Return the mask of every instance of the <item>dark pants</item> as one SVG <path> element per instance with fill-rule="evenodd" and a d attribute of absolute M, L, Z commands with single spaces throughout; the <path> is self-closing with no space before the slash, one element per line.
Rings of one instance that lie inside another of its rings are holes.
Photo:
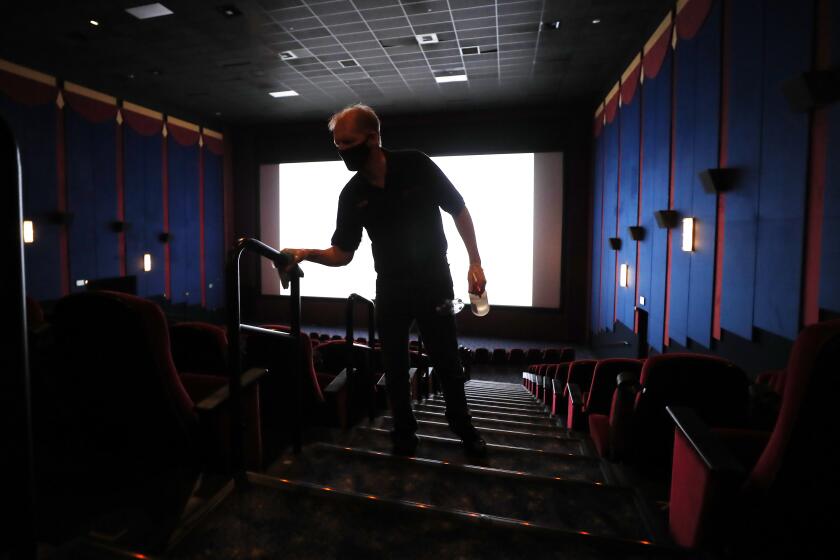
<path fill-rule="evenodd" d="M 454 315 L 440 315 L 436 309 L 444 300 L 453 298 L 452 281 L 448 268 L 433 272 L 429 272 L 406 279 L 377 278 L 376 312 L 379 336 L 381 340 L 388 395 L 391 403 L 395 437 L 408 436 L 417 432 L 417 423 L 412 411 L 409 378 L 409 332 L 412 322 L 416 320 L 420 329 L 425 347 L 442 385 L 446 404 L 446 416 L 452 430 L 460 437 L 470 437 L 473 431 L 467 407 L 464 387 L 465 377 L 459 358 Z"/>

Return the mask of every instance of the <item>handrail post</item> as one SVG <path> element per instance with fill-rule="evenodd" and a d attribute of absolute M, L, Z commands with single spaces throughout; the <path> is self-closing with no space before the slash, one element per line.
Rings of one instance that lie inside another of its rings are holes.
<path fill-rule="evenodd" d="M 10 302 L 9 311 L 11 334 L 3 337 L 2 352 L 4 359 L 3 374 L 0 378 L 0 401 L 2 405 L 2 420 L 0 426 L 4 442 L 9 444 L 9 450 L 0 460 L 4 471 L 10 473 L 8 494 L 4 499 L 4 509 L 9 508 L 11 513 L 0 542 L 0 557 L 7 552 L 14 558 L 33 558 L 37 555 L 34 531 L 34 485 L 31 417 L 29 352 L 27 339 L 25 269 L 22 233 L 23 227 L 21 171 L 18 149 L 12 132 L 0 118 L 0 192 L 2 213 L 3 264 L 5 269 L 4 298 Z"/>
<path fill-rule="evenodd" d="M 230 417 L 231 437 L 231 469 L 238 484 L 245 480 L 244 473 L 245 457 L 244 438 L 245 424 L 241 401 L 241 387 L 240 376 L 242 372 L 241 339 L 242 322 L 241 317 L 241 288 L 240 267 L 242 254 L 247 250 L 254 251 L 264 258 L 271 260 L 279 271 L 289 264 L 290 256 L 279 251 L 254 238 L 239 238 L 229 252 L 226 266 L 228 334 L 230 351 L 229 370 Z M 304 274 L 297 265 L 290 271 L 291 281 L 291 300 L 292 334 L 295 344 L 300 345 L 300 289 L 299 280 Z M 299 452 L 301 443 L 300 402 L 300 383 L 301 351 L 299 347 L 295 353 L 293 378 L 295 415 L 294 442 L 295 450 Z"/>

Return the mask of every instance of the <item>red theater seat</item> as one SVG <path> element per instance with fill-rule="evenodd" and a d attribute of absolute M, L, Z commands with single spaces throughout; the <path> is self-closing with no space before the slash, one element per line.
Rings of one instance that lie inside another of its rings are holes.
<path fill-rule="evenodd" d="M 495 365 L 504 365 L 508 363 L 508 351 L 505 349 L 499 348 L 494 349 L 492 354 L 491 363 Z"/>
<path fill-rule="evenodd" d="M 532 348 L 527 351 L 526 356 L 526 363 L 529 364 L 550 363 L 549 360 L 544 359 L 543 351 L 539 349 Z"/>
<path fill-rule="evenodd" d="M 722 427 L 743 427 L 747 425 L 749 408 L 748 379 L 742 370 L 727 360 L 711 356 L 686 353 L 677 353 L 655 356 L 647 359 L 642 369 L 639 387 L 634 389 L 632 383 L 621 384 L 614 393 L 610 417 L 599 414 L 590 414 L 589 421 L 591 435 L 601 455 L 611 459 L 627 459 L 660 468 L 669 468 L 673 442 L 672 425 L 665 406 L 690 406 L 712 425 Z"/>
<path fill-rule="evenodd" d="M 630 373 L 638 381 L 643 363 L 642 360 L 619 358 L 598 360 L 592 375 L 591 382 L 588 386 L 584 384 L 579 385 L 572 382 L 568 383 L 569 398 L 566 425 L 567 429 L 582 430 L 587 430 L 590 425 L 587 419 L 590 414 L 608 415 L 611 407 L 612 397 L 617 385 L 617 375 L 624 373 Z"/>
<path fill-rule="evenodd" d="M 33 395 L 38 412 L 35 428 L 40 531 L 46 539 L 82 528 L 101 516 L 128 509 L 165 527 L 175 523 L 192 491 L 203 462 L 211 451 L 203 447 L 206 414 L 212 414 L 208 404 L 194 402 L 183 385 L 171 357 L 169 334 L 164 314 L 155 303 L 127 294 L 101 291 L 71 295 L 57 302 L 48 350 L 33 355 Z"/>
<path fill-rule="evenodd" d="M 225 329 L 219 326 L 202 322 L 186 322 L 173 325 L 170 331 L 173 360 L 178 371 L 182 373 L 189 373 L 224 376 L 228 376 L 228 341 Z"/>
<path fill-rule="evenodd" d="M 597 362 L 596 360 L 577 360 L 569 363 L 567 367 L 558 369 L 557 377 L 553 380 L 552 397 L 552 409 L 554 414 L 565 416 L 568 406 L 568 384 L 570 383 L 579 385 L 584 384 L 588 385 L 591 381 L 591 377 Z"/>
<path fill-rule="evenodd" d="M 840 461 L 833 447 L 840 424 L 836 410 L 837 371 L 840 360 L 840 321 L 831 321 L 806 327 L 795 341 L 785 372 L 786 379 L 780 413 L 772 432 L 710 430 L 696 413 L 687 407 L 669 406 L 669 411 L 676 424 L 669 516 L 670 531 L 675 543 L 685 547 L 712 545 L 728 548 L 733 557 L 812 557 L 825 554 L 818 546 L 834 540 L 836 533 L 836 502 L 833 498 Z"/>
<path fill-rule="evenodd" d="M 563 414 L 564 410 L 560 407 L 562 396 L 562 391 L 568 377 L 568 371 L 572 362 L 564 362 L 556 365 L 556 368 L 553 373 L 553 378 L 548 382 L 551 386 L 550 393 L 550 401 L 546 402 L 551 406 L 551 414 L 555 416 Z"/>

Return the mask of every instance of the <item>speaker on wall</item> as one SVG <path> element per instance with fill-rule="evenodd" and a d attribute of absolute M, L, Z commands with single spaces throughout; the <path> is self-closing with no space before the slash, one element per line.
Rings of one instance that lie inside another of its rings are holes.
<path fill-rule="evenodd" d="M 786 98 L 792 112 L 802 113 L 810 110 L 828 105 L 840 99 L 840 68 L 834 68 L 827 70 L 806 72 L 783 83 L 782 92 Z"/>
<path fill-rule="evenodd" d="M 608 239 L 608 241 L 611 248 L 611 249 L 616 251 L 620 250 L 622 246 L 622 242 L 621 238 L 616 237 L 612 237 Z"/>
<path fill-rule="evenodd" d="M 159 241 L 162 243 L 167 243 L 171 241 L 172 239 L 172 234 L 168 232 L 161 232 L 158 236 Z"/>
<path fill-rule="evenodd" d="M 669 229 L 677 226 L 679 222 L 679 213 L 675 210 L 661 210 L 653 212 L 657 223 L 660 228 L 665 228 Z"/>
<path fill-rule="evenodd" d="M 733 168 L 710 168 L 698 173 L 705 192 L 710 193 L 724 192 L 731 189 L 737 179 L 737 169 Z"/>
<path fill-rule="evenodd" d="M 628 228 L 631 239 L 635 241 L 643 241 L 645 237 L 645 228 L 641 226 L 629 226 Z"/>

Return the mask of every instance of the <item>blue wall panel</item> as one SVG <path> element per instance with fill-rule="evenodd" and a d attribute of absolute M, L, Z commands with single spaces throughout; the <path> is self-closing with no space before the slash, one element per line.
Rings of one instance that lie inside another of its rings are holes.
<path fill-rule="evenodd" d="M 602 275 L 601 324 L 602 328 L 612 329 L 614 324 L 615 306 L 615 293 L 617 281 L 616 274 L 616 255 L 609 245 L 608 238 L 616 236 L 617 213 L 617 199 L 619 160 L 619 120 L 617 116 L 612 123 L 606 125 L 603 133 L 605 140 L 604 198 L 602 256 Z"/>
<path fill-rule="evenodd" d="M 737 31 L 730 34 L 731 43 L 729 77 L 728 146 L 728 166 L 739 170 L 739 179 L 736 188 L 726 193 L 721 304 L 721 327 L 747 339 L 752 339 L 757 237 L 757 223 L 760 176 L 763 93 L 762 88 L 764 69 L 764 33 L 762 0 L 740 0 L 731 4 L 731 16 L 732 28 Z"/>
<path fill-rule="evenodd" d="M 143 136 L 127 126 L 124 129 L 124 173 L 126 220 L 130 225 L 126 235 L 127 274 L 136 275 L 138 280 L 138 295 L 145 297 L 162 295 L 165 291 L 165 260 L 164 247 L 158 238 L 163 229 L 162 172 L 162 136 L 158 134 L 151 136 Z M 143 272 L 143 257 L 144 253 L 150 253 L 152 258 L 152 271 Z"/>
<path fill-rule="evenodd" d="M 766 2 L 764 95 L 761 167 L 761 188 L 759 197 L 755 289 L 755 326 L 776 334 L 794 339 L 799 331 L 807 174 L 808 170 L 809 124 L 808 115 L 791 111 L 781 91 L 782 82 L 811 69 L 812 51 L 814 2 L 791 3 L 778 0 Z"/>
<path fill-rule="evenodd" d="M 715 261 L 715 244 L 717 220 L 717 195 L 704 192 L 698 175 L 702 170 L 718 167 L 719 157 L 720 113 L 721 2 L 716 2 L 697 36 L 691 42 L 695 44 L 697 59 L 695 88 L 696 92 L 695 101 L 694 166 L 690 187 L 692 191 L 692 214 L 696 220 L 694 241 L 696 250 L 690 255 L 691 260 L 686 334 L 693 340 L 710 348 L 711 342 Z"/>
<path fill-rule="evenodd" d="M 629 236 L 628 227 L 636 225 L 638 210 L 639 172 L 639 161 L 641 113 L 640 91 L 638 89 L 630 104 L 622 107 L 620 112 L 621 124 L 620 134 L 621 150 L 621 179 L 619 209 L 619 236 L 622 240 L 622 247 L 619 253 L 619 264 L 628 264 L 628 287 L 619 287 L 616 280 L 618 296 L 617 319 L 630 329 L 634 329 L 636 253 L 637 245 Z"/>
<path fill-rule="evenodd" d="M 73 214 L 73 220 L 69 228 L 69 251 L 71 292 L 85 289 L 75 285 L 78 280 L 120 276 L 118 235 L 111 230 L 111 224 L 117 217 L 115 122 L 91 123 L 69 108 L 66 112 L 66 129 L 68 210 Z"/>
<path fill-rule="evenodd" d="M 840 260 L 840 189 L 840 105 L 835 104 L 828 109 L 828 131 L 826 161 L 827 161 L 824 197 L 824 210 L 822 230 L 820 276 L 820 293 L 819 304 L 821 308 L 840 314 Z M 833 33 L 830 49 L 833 66 L 840 65 L 840 6 L 830 5 L 831 28 Z"/>
<path fill-rule="evenodd" d="M 600 304 L 600 281 L 602 254 L 602 230 L 603 179 L 604 137 L 603 132 L 595 140 L 595 152 L 593 176 L 594 184 L 593 191 L 593 224 L 592 247 L 592 265 L 591 278 L 592 286 L 591 290 L 590 329 L 593 333 L 601 330 Z"/>
<path fill-rule="evenodd" d="M 696 87 L 698 63 L 698 45 L 696 40 L 680 42 L 676 50 L 674 66 L 675 88 L 674 190 L 673 195 L 673 207 L 683 216 L 690 216 L 692 212 L 694 169 L 694 146 L 695 142 L 697 97 Z M 672 230 L 669 337 L 682 345 L 686 346 L 688 311 L 689 285 L 691 259 L 689 253 L 680 250 L 681 236 L 681 228 Z"/>
<path fill-rule="evenodd" d="M 183 147 L 171 137 L 168 142 L 169 216 L 169 230 L 172 235 L 170 255 L 171 271 L 172 302 L 200 305 L 200 273 L 199 262 L 200 238 L 199 215 L 199 170 L 198 145 Z"/>
<path fill-rule="evenodd" d="M 60 226 L 48 223 L 48 215 L 57 210 L 56 139 L 56 106 L 52 103 L 34 106 L 19 104 L 0 94 L 0 112 L 12 128 L 19 146 L 23 180 L 23 205 L 24 219 L 34 220 L 35 243 L 25 245 L 26 287 L 29 295 L 37 300 L 54 300 L 62 295 L 60 264 Z"/>
<path fill-rule="evenodd" d="M 204 197 L 205 219 L 205 254 L 206 288 L 206 305 L 208 309 L 217 309 L 223 307 L 225 302 L 224 275 L 224 222 L 222 157 L 214 154 L 210 150 L 204 149 Z"/>
<path fill-rule="evenodd" d="M 650 345 L 658 351 L 662 351 L 664 316 L 667 243 L 667 230 L 658 227 L 654 218 L 654 211 L 668 208 L 670 159 L 672 72 L 672 55 L 669 51 L 657 76 L 644 81 L 643 106 L 643 132 L 644 138 L 642 184 L 642 223 L 646 230 L 646 237 L 640 248 L 640 296 L 645 297 L 645 308 L 649 314 L 649 325 L 648 336 Z"/>

